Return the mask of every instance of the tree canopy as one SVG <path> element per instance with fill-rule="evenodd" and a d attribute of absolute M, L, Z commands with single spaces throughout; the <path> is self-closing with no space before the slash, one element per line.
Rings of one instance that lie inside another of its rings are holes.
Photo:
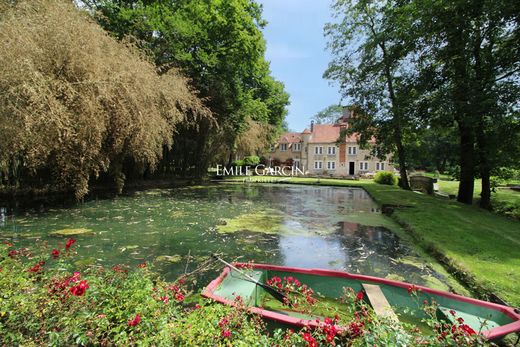
<path fill-rule="evenodd" d="M 129 162 L 139 170 L 154 169 L 162 157 L 163 149 L 172 145 L 174 132 L 180 123 L 193 123 L 202 118 L 211 120 L 211 113 L 193 91 L 177 68 L 171 68 L 167 73 L 157 74 L 155 67 L 139 50 L 129 43 L 118 42 L 71 3 L 47 0 L 30 1 L 1 2 L 5 10 L 0 18 L 0 131 L 0 169 L 2 183 L 13 186 L 23 183 L 49 184 L 62 189 L 71 189 L 79 199 L 88 192 L 89 181 L 103 173 L 110 174 L 120 187 L 125 179 L 124 163 Z"/>
<path fill-rule="evenodd" d="M 261 30 L 266 23 L 261 16 L 261 6 L 251 0 L 180 0 L 174 1 L 90 0 L 85 2 L 96 13 L 95 17 L 101 25 L 119 39 L 130 37 L 136 39 L 139 45 L 151 53 L 159 71 L 164 72 L 175 66 L 179 68 L 190 77 L 192 85 L 198 90 L 217 120 L 217 127 L 202 127 L 188 136 L 197 139 L 200 149 L 196 156 L 199 165 L 204 172 L 204 162 L 210 163 L 209 152 L 215 159 L 221 155 L 234 154 L 242 142 L 240 137 L 252 129 L 263 127 L 263 131 L 274 137 L 281 126 L 286 114 L 288 95 L 284 90 L 283 84 L 277 81 L 270 75 L 269 64 L 264 58 L 265 44 Z M 248 150 L 260 150 L 266 147 L 265 141 L 257 141 L 254 146 L 249 140 Z"/>

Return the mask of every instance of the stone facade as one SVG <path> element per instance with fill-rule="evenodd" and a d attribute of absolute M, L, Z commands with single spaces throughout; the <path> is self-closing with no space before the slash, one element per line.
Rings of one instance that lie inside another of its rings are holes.
<path fill-rule="evenodd" d="M 358 135 L 354 134 L 346 138 L 344 142 L 338 143 L 341 130 L 348 128 L 348 124 L 353 114 L 350 109 L 345 108 L 343 116 L 334 124 L 311 124 L 310 130 L 306 129 L 301 133 L 287 133 L 283 134 L 265 157 L 269 159 L 270 164 L 293 162 L 293 165 L 304 169 L 306 174 L 320 176 L 351 177 L 372 176 L 378 171 L 395 171 L 389 158 L 383 161 L 371 155 L 369 149 L 361 149 L 358 143 Z M 372 139 L 371 144 L 376 144 Z"/>

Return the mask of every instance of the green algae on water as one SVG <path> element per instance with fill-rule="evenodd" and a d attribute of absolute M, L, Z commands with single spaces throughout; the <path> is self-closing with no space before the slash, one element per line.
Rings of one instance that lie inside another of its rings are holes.
<path fill-rule="evenodd" d="M 260 212 L 242 214 L 235 218 L 231 219 L 225 219 L 226 225 L 217 225 L 217 231 L 221 233 L 231 233 L 239 231 L 246 231 L 264 233 L 278 233 L 283 222 L 283 217 L 275 211 L 262 211 Z"/>
<path fill-rule="evenodd" d="M 49 233 L 52 235 L 63 236 L 84 235 L 95 235 L 95 233 L 91 230 L 93 229 L 81 228 L 69 228 L 65 229 L 61 229 Z"/>

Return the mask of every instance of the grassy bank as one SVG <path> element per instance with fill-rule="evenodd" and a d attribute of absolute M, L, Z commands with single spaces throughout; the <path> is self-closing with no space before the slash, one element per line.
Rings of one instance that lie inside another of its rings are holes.
<path fill-rule="evenodd" d="M 495 294 L 501 299 L 514 306 L 520 306 L 520 240 L 520 223 L 473 206 L 468 206 L 443 198 L 430 196 L 402 190 L 396 187 L 380 185 L 367 180 L 354 181 L 348 180 L 301 178 L 291 178 L 283 183 L 363 187 L 378 203 L 393 207 L 392 218 L 407 229 L 421 247 L 441 261 L 453 273 L 474 288 L 482 298 L 488 298 Z"/>
<path fill-rule="evenodd" d="M 515 191 L 507 187 L 498 187 L 495 193 L 491 193 L 491 201 L 494 211 L 500 214 L 513 218 L 520 219 L 520 192 Z M 459 185 L 459 181 L 439 180 L 439 190 L 448 194 L 457 195 Z M 475 180 L 474 200 L 476 204 L 480 198 L 481 188 L 481 180 Z"/>

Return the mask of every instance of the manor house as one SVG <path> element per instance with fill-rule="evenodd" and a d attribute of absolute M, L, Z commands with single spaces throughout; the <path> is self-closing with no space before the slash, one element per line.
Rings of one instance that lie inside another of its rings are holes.
<path fill-rule="evenodd" d="M 358 143 L 359 135 L 355 134 L 346 137 L 344 142 L 338 143 L 341 130 L 348 128 L 354 113 L 349 107 L 345 107 L 342 116 L 333 124 L 315 124 L 311 122 L 310 129 L 305 129 L 302 133 L 290 132 L 282 134 L 276 143 L 272 146 L 270 151 L 265 157 L 269 159 L 271 165 L 277 165 L 277 163 L 289 163 L 299 168 L 303 168 L 306 174 L 345 177 L 373 176 L 378 171 L 395 171 L 388 157 L 384 162 L 372 155 L 370 149 L 361 149 Z M 369 144 L 374 145 L 376 141 L 372 140 Z"/>

